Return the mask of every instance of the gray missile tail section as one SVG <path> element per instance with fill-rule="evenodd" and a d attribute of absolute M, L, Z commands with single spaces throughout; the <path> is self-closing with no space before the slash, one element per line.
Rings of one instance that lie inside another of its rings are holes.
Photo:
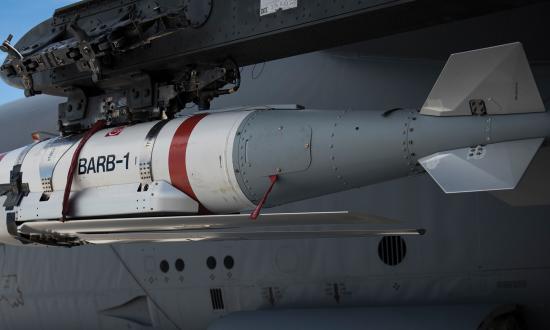
<path fill-rule="evenodd" d="M 252 202 L 258 204 L 268 186 L 268 175 L 279 175 L 280 179 L 274 187 L 268 201 L 268 205 L 278 205 L 293 201 L 349 189 L 406 175 L 411 169 L 408 150 L 403 148 L 407 131 L 405 125 L 413 112 L 400 112 L 389 118 L 375 112 L 300 110 L 288 111 L 278 110 L 276 111 L 257 111 L 248 116 L 239 129 L 240 134 L 236 137 L 233 160 L 237 179 L 243 191 Z"/>
<path fill-rule="evenodd" d="M 451 55 L 420 112 L 422 115 L 437 116 L 478 116 L 545 112 L 545 108 L 522 45 L 518 42 L 460 53 Z M 498 143 L 494 143 L 492 134 L 493 118 L 488 117 L 486 123 L 486 144 L 473 145 L 469 147 L 441 152 L 423 158 L 418 161 L 447 194 L 448 193 L 514 189 L 544 140 L 545 135 L 535 136 L 531 139 Z"/>
<path fill-rule="evenodd" d="M 383 113 L 343 111 L 339 113 L 298 111 L 254 112 L 240 126 L 233 157 L 239 182 L 247 197 L 258 204 L 268 186 L 267 176 L 280 175 L 282 180 L 274 188 L 269 206 L 359 187 L 419 172 L 424 168 L 447 193 L 511 189 L 515 188 L 544 139 L 550 135 L 550 117 L 545 110 L 521 43 L 508 44 L 451 55 L 421 110 L 390 111 Z"/>
<path fill-rule="evenodd" d="M 233 162 L 237 179 L 244 193 L 256 205 L 270 185 L 269 176 L 277 174 L 280 178 L 269 195 L 268 207 L 364 186 L 422 172 L 421 164 L 433 173 L 427 157 L 440 152 L 464 148 L 464 164 L 457 164 L 454 171 L 446 171 L 442 176 L 452 176 L 465 184 L 469 182 L 478 186 L 474 189 L 466 189 L 462 191 L 476 191 L 514 188 L 544 138 L 550 137 L 550 113 L 521 114 L 501 116 L 472 116 L 440 117 L 420 115 L 416 110 L 396 111 L 384 117 L 384 112 L 365 111 L 278 110 L 274 111 L 254 111 L 241 125 L 235 143 Z M 489 162 L 490 167 L 477 169 L 498 178 L 504 168 L 513 169 L 505 186 L 497 186 L 476 176 L 465 176 L 469 168 L 479 162 Z M 485 149 L 482 157 L 476 153 Z M 472 147 L 476 151 L 470 156 Z M 437 175 L 436 181 L 442 184 Z"/>

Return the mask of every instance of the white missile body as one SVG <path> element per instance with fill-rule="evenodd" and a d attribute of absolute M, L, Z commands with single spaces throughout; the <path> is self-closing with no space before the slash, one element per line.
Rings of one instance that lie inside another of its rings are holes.
<path fill-rule="evenodd" d="M 550 115 L 546 113 L 520 44 L 511 44 L 452 56 L 422 110 L 400 110 L 391 112 L 303 110 L 299 108 L 277 107 L 244 108 L 231 111 L 205 113 L 177 119 L 100 130 L 87 141 L 79 155 L 70 198 L 70 222 L 121 217 L 211 214 L 229 214 L 250 210 L 260 203 L 274 176 L 278 177 L 266 205 L 278 205 L 427 171 L 447 193 L 509 189 L 515 187 L 538 149 L 550 133 Z M 1 212 L 0 217 L 0 241 L 12 243 L 21 241 L 22 229 L 31 230 L 33 223 L 55 221 L 61 218 L 64 191 L 71 162 L 79 141 L 79 137 L 58 137 L 12 151 L 0 157 Z M 476 63 L 474 71 L 465 69 L 468 62 Z M 111 222 L 108 230 L 114 230 Z"/>
<path fill-rule="evenodd" d="M 86 144 L 80 154 L 72 190 L 83 195 L 73 201 L 78 203 L 74 210 L 73 217 L 83 217 L 118 214 L 164 212 L 198 213 L 198 201 L 214 213 L 228 213 L 254 207 L 241 191 L 235 178 L 232 158 L 233 144 L 227 142 L 234 140 L 238 126 L 250 112 L 228 112 L 214 115 L 180 118 L 165 122 L 154 122 L 102 130 L 94 135 Z M 28 183 L 29 194 L 22 202 L 18 220 L 24 220 L 27 205 L 51 205 L 50 212 L 60 211 L 60 200 L 67 181 L 67 175 L 73 154 L 79 139 L 55 138 L 7 153 L 0 164 L 1 168 L 0 182 L 9 183 L 10 170 L 23 158 L 21 165 L 22 181 Z M 108 203 L 120 204 L 122 196 L 135 197 L 145 195 L 151 196 L 155 192 L 157 202 L 167 202 L 171 198 L 178 198 L 186 203 L 179 202 L 167 208 L 146 207 L 140 200 L 129 205 L 118 205 L 114 210 L 108 206 L 101 215 L 93 212 L 99 212 L 95 196 Z M 94 198 L 88 201 L 87 194 L 93 194 Z M 49 200 L 37 204 L 40 198 Z M 39 214 L 38 219 L 48 218 Z M 83 211 L 90 208 L 95 211 Z"/>

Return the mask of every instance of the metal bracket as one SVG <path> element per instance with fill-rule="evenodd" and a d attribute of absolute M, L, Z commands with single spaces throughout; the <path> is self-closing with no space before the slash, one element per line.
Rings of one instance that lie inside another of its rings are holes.
<path fill-rule="evenodd" d="M 32 77 L 27 71 L 23 65 L 19 64 L 14 72 L 16 72 L 21 75 L 21 80 L 23 84 L 25 96 L 29 97 L 39 93 L 34 90 L 34 85 Z M 4 42 L 0 46 L 0 50 L 7 53 L 10 56 L 14 58 L 19 61 L 23 61 L 23 56 L 16 48 L 11 45 L 11 43 L 13 36 L 11 33 Z"/>
<path fill-rule="evenodd" d="M 6 215 L 6 227 L 9 234 L 13 236 L 18 236 L 18 233 L 16 220 L 16 216 L 14 211 L 8 211 L 10 212 L 6 212 L 5 217 Z"/>
<path fill-rule="evenodd" d="M 64 134 L 76 133 L 81 131 L 83 127 L 80 121 L 85 117 L 88 101 L 87 97 L 83 90 L 78 88 L 74 88 L 69 95 L 67 102 L 59 104 L 59 130 Z"/>
<path fill-rule="evenodd" d="M 140 179 L 145 183 L 149 183 L 153 181 L 152 172 L 152 153 L 154 145 L 158 135 L 161 130 L 168 122 L 168 120 L 163 120 L 156 123 L 150 130 L 146 136 L 145 141 L 144 147 L 141 152 L 139 159 Z"/>
<path fill-rule="evenodd" d="M 22 76 L 22 80 L 24 88 L 24 94 L 26 97 L 30 97 L 36 95 L 41 93 L 36 91 L 34 89 L 34 82 L 31 75 L 29 74 L 25 74 Z"/>
<path fill-rule="evenodd" d="M 5 195 L 6 199 L 3 205 L 7 211 L 13 210 L 14 207 L 19 205 L 23 197 L 27 196 L 29 192 L 29 187 L 27 183 L 22 183 L 22 175 L 21 168 L 23 161 L 28 153 L 36 144 L 31 144 L 25 147 L 18 156 L 14 165 L 10 173 L 10 183 L 6 185 L 0 185 L 0 195 Z"/>
<path fill-rule="evenodd" d="M 11 44 L 12 38 L 13 40 L 13 36 L 11 33 L 2 44 L 0 47 L 0 51 L 1 50 L 18 59 L 23 59 L 23 55 L 14 47 Z"/>
<path fill-rule="evenodd" d="M 6 194 L 6 199 L 3 205 L 6 210 L 13 210 L 15 206 L 18 206 L 23 198 L 28 195 L 29 191 L 29 187 L 27 183 L 22 183 L 22 179 L 21 164 L 15 165 L 10 173 L 10 181 L 9 188 Z"/>
<path fill-rule="evenodd" d="M 91 39 L 85 31 L 77 25 L 80 15 L 76 14 L 71 22 L 67 25 L 67 29 L 78 41 L 78 47 L 85 64 L 89 67 L 87 68 L 81 65 L 80 69 L 89 69 L 92 74 L 92 81 L 95 82 L 99 81 L 101 78 L 101 72 L 102 72 L 100 63 L 97 57 L 92 44 Z"/>
<path fill-rule="evenodd" d="M 131 79 L 133 83 L 132 83 L 131 87 L 126 90 L 127 96 L 127 100 L 130 111 L 135 115 L 140 112 L 147 108 L 151 107 L 153 103 L 154 94 L 153 83 L 150 76 L 146 74 L 140 73 L 138 74 L 130 75 L 129 79 Z"/>
<path fill-rule="evenodd" d="M 53 192 L 52 182 L 53 174 L 58 162 L 75 143 L 79 140 L 80 136 L 76 135 L 66 138 L 57 137 L 47 142 L 47 145 L 43 148 L 44 155 L 39 165 L 39 171 L 41 179 L 42 188 L 44 192 Z"/>

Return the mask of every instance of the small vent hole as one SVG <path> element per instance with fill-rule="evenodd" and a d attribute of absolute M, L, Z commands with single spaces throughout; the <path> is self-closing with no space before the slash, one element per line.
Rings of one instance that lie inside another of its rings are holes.
<path fill-rule="evenodd" d="M 390 266 L 395 266 L 401 263 L 404 259 L 406 255 L 407 250 L 405 240 L 399 236 L 385 236 L 380 240 L 378 247 L 378 254 L 381 261 Z"/>
<path fill-rule="evenodd" d="M 177 259 L 175 263 L 175 267 L 178 272 L 182 272 L 185 268 L 185 264 L 184 261 L 180 258 L 181 259 Z"/>
<path fill-rule="evenodd" d="M 207 266 L 210 270 L 214 270 L 216 267 L 217 263 L 216 259 L 212 256 L 211 256 L 207 258 L 207 263 L 206 261 Z"/>
<path fill-rule="evenodd" d="M 222 291 L 219 287 L 215 289 L 210 289 L 210 293 L 212 304 L 213 311 L 214 310 L 222 310 L 224 309 L 224 305 Z"/>
<path fill-rule="evenodd" d="M 224 266 L 229 270 L 233 268 L 234 266 L 234 260 L 232 256 L 226 256 L 224 259 Z"/>
<path fill-rule="evenodd" d="M 168 272 L 170 267 L 168 261 L 164 260 L 163 259 L 160 263 L 160 269 L 163 273 L 167 273 Z"/>

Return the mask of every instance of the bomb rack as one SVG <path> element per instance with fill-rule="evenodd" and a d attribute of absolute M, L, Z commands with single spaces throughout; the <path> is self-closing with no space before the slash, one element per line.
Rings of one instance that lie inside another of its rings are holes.
<path fill-rule="evenodd" d="M 216 97 L 236 92 L 240 85 L 239 67 L 351 43 L 431 25 L 531 4 L 535 0 L 494 0 L 479 2 L 416 0 L 411 1 L 379 0 L 355 1 L 277 0 L 86 0 L 56 10 L 52 17 L 33 28 L 14 45 L 10 35 L 0 47 L 8 55 L 1 69 L 1 77 L 11 85 L 25 90 L 25 95 L 47 94 L 65 96 L 69 100 L 59 106 L 59 129 L 65 135 L 84 132 L 98 120 L 104 120 L 111 126 L 169 118 L 188 104 L 196 104 L 201 109 L 209 109 L 211 101 Z"/>

